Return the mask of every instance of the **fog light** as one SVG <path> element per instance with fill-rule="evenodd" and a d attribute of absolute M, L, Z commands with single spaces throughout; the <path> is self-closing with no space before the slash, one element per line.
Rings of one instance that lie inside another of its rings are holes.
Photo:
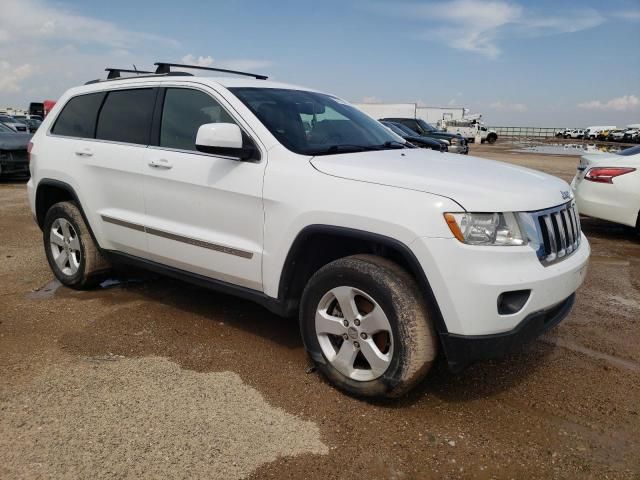
<path fill-rule="evenodd" d="M 523 308 L 530 296 L 531 290 L 518 290 L 516 291 L 505 292 L 499 295 L 497 302 L 497 307 L 499 315 L 509 315 L 517 313 Z"/>

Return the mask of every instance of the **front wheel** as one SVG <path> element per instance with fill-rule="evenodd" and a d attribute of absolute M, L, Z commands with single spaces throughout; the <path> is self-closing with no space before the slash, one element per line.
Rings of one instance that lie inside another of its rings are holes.
<path fill-rule="evenodd" d="M 427 309 L 426 303 L 414 279 L 398 265 L 386 259 L 371 255 L 357 255 L 335 260 L 315 273 L 308 283 L 303 294 L 300 311 L 301 330 L 306 349 L 320 372 L 334 385 L 345 392 L 362 397 L 397 397 L 409 391 L 425 377 L 436 357 L 437 340 Z"/>

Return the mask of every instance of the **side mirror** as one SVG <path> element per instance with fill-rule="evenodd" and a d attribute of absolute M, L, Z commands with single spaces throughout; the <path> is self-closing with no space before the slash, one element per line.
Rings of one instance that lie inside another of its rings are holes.
<path fill-rule="evenodd" d="M 231 157 L 235 157 L 241 160 L 254 160 L 258 158 L 258 152 L 256 148 L 248 138 L 246 143 L 243 134 L 239 126 L 232 123 L 210 123 L 201 125 L 197 131 L 196 142 L 196 149 L 200 152 Z"/>

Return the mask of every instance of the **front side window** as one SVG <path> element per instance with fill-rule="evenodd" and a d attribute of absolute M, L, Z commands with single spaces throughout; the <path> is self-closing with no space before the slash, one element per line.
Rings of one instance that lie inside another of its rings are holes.
<path fill-rule="evenodd" d="M 56 120 L 51 132 L 56 135 L 59 135 L 82 138 L 94 138 L 97 115 L 105 95 L 103 91 L 74 97 L 69 100 Z"/>
<path fill-rule="evenodd" d="M 230 89 L 256 116 L 285 147 L 294 152 L 305 155 L 324 155 L 354 151 L 376 150 L 405 147 L 399 138 L 378 122 L 346 102 L 328 95 L 307 91 L 286 89 L 268 88 L 239 87 Z"/>
<path fill-rule="evenodd" d="M 236 123 L 215 99 L 203 92 L 197 90 L 178 88 L 167 88 L 165 96 L 161 124 L 159 146 L 184 150 L 196 150 L 195 144 L 198 129 L 201 125 L 211 123 Z"/>
<path fill-rule="evenodd" d="M 117 90 L 109 92 L 100 112 L 97 124 L 96 133 L 97 139 L 144 145 L 148 145 L 151 122 L 156 92 L 152 87 L 143 89 Z"/>

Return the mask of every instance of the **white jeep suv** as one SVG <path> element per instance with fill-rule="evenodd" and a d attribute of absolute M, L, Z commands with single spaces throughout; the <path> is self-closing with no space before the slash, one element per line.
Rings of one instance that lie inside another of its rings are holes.
<path fill-rule="evenodd" d="M 321 373 L 340 389 L 358 396 L 391 397 L 403 394 L 423 379 L 439 353 L 454 372 L 477 360 L 495 357 L 553 327 L 568 315 L 585 274 L 590 248 L 582 232 L 570 187 L 562 180 L 542 173 L 493 161 L 405 147 L 403 140 L 344 100 L 318 91 L 267 81 L 262 76 L 211 78 L 170 71 L 170 64 L 159 64 L 157 74 L 92 82 L 64 93 L 33 138 L 28 189 L 31 209 L 42 232 L 47 259 L 57 279 L 71 288 L 87 288 L 97 283 L 115 263 L 134 264 L 252 300 L 283 316 L 298 315 L 305 347 Z"/>

